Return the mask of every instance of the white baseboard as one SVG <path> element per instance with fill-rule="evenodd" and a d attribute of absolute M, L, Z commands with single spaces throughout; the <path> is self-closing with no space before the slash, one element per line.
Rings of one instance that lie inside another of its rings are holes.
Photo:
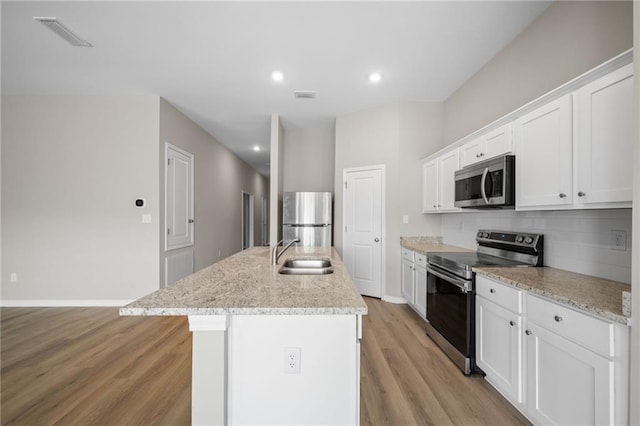
<path fill-rule="evenodd" d="M 391 296 L 385 295 L 382 299 L 383 301 L 396 304 L 405 304 L 408 302 L 402 297 Z"/>
<path fill-rule="evenodd" d="M 110 299 L 102 300 L 42 300 L 21 299 L 17 300 L 0 300 L 0 307 L 121 307 L 132 302 L 134 300 L 114 300 Z"/>

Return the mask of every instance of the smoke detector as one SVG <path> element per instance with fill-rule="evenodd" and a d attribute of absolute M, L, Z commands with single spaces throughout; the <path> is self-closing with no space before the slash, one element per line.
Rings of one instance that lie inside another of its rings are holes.
<path fill-rule="evenodd" d="M 83 47 L 92 47 L 93 45 L 89 42 L 81 37 L 65 25 L 59 20 L 55 17 L 34 17 L 35 20 L 41 23 L 58 35 L 64 39 L 69 43 L 74 46 Z"/>

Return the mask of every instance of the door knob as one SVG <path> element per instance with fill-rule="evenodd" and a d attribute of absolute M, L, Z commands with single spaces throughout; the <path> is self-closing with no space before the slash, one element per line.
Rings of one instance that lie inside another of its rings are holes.
<path fill-rule="evenodd" d="M 374 238 L 374 242 L 379 242 L 380 241 L 379 238 L 375 237 L 377 238 Z"/>

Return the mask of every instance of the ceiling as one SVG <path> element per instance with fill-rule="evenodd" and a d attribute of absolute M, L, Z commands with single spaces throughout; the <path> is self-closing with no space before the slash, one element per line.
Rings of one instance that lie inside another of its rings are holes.
<path fill-rule="evenodd" d="M 78 94 L 111 95 L 151 94 L 163 97 L 261 173 L 269 176 L 270 114 L 279 114 L 285 128 L 333 128 L 336 116 L 398 101 L 442 101 L 448 97 L 549 6 L 550 2 L 532 1 L 363 2 L 243 1 L 219 2 L 136 2 L 130 1 L 2 2 L 2 94 Z M 72 47 L 32 17 L 56 17 L 94 45 L 90 47 Z M 294 90 L 316 90 L 316 99 L 294 99 Z M 285 79 L 278 83 L 271 80 L 272 70 L 282 70 Z M 375 85 L 367 80 L 371 72 L 382 73 L 382 80 Z M 253 152 L 253 145 L 261 146 L 261 152 Z"/>

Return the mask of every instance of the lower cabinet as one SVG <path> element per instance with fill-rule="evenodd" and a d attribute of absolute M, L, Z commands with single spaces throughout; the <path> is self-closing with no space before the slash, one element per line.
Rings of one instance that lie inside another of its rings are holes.
<path fill-rule="evenodd" d="M 606 424 L 628 424 L 629 366 L 629 329 L 625 325 L 606 321 L 478 275 L 476 279 L 476 363 L 486 373 L 486 380 L 498 390 L 519 410 L 535 424 L 578 424 L 583 425 Z"/>
<path fill-rule="evenodd" d="M 405 259 L 402 260 L 402 265 L 401 290 L 403 298 L 407 301 L 408 304 L 413 305 L 414 303 L 414 274 L 413 267 L 414 263 Z"/>
<path fill-rule="evenodd" d="M 402 249 L 401 293 L 403 297 L 412 308 L 424 319 L 426 319 L 427 276 L 426 273 L 426 255 L 403 248 Z"/>
<path fill-rule="evenodd" d="M 614 368 L 614 361 L 603 357 L 533 323 L 528 323 L 527 328 L 527 365 L 528 390 L 527 412 L 534 423 L 545 424 L 571 424 L 588 425 L 625 424 L 615 414 L 614 397 L 615 399 Z"/>
<path fill-rule="evenodd" d="M 476 363 L 486 374 L 487 380 L 497 387 L 507 396 L 519 404 L 523 402 L 523 388 L 522 383 L 523 369 L 522 362 L 523 358 L 522 333 L 522 317 L 482 297 L 476 296 Z"/>

